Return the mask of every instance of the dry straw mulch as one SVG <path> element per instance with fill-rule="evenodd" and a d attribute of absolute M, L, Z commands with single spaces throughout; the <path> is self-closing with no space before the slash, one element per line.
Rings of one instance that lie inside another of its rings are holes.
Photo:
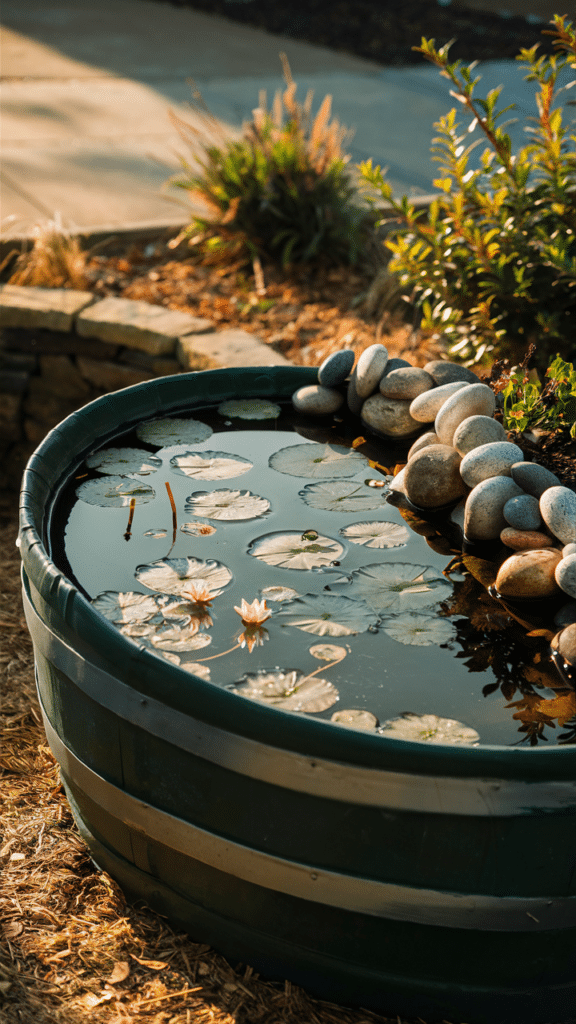
<path fill-rule="evenodd" d="M 19 557 L 15 544 L 17 527 L 15 513 L 6 507 L 0 510 L 0 623 L 3 700 L 0 743 L 1 803 L 0 865 L 3 873 L 0 889 L 0 1017 L 5 1024 L 169 1024 L 374 1024 L 388 1020 L 401 1024 L 400 1018 L 387 1018 L 362 1010 L 351 1010 L 316 1000 L 288 982 L 282 985 L 263 981 L 245 965 L 232 966 L 208 947 L 172 930 L 164 920 L 147 909 L 128 906 L 117 884 L 94 866 L 74 824 L 41 723 L 35 692 L 32 648 L 20 602 Z"/>

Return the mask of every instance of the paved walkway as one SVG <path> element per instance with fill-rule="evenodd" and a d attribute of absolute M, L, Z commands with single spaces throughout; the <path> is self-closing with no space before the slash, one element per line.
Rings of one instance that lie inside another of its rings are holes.
<path fill-rule="evenodd" d="M 162 194 L 162 186 L 188 151 L 167 116 L 170 108 L 189 121 L 200 122 L 188 104 L 191 95 L 190 76 L 194 78 L 208 106 L 227 128 L 238 128 L 258 103 L 259 89 L 267 89 L 269 103 L 282 81 L 279 50 L 287 53 L 301 100 L 312 87 L 317 106 L 327 92 L 333 95 L 333 112 L 356 133 L 348 147 L 354 162 L 369 157 L 389 169 L 389 179 L 399 193 L 430 194 L 435 171 L 429 153 L 434 121 L 453 105 L 446 82 L 431 65 L 391 68 L 309 44 L 284 38 L 195 11 L 143 0 L 44 0 L 3 0 L 2 69 L 2 235 L 26 234 L 34 224 L 59 213 L 65 226 L 99 230 L 146 224 L 183 223 L 188 208 L 183 193 Z M 504 82 L 506 103 L 517 101 L 520 115 L 534 112 L 533 92 L 514 62 L 495 62 L 484 65 L 482 90 Z"/>

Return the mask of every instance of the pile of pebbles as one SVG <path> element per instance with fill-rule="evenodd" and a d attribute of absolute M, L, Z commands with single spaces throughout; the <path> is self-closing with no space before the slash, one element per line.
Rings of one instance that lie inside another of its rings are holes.
<path fill-rule="evenodd" d="M 355 352 L 346 348 L 327 357 L 318 370 L 318 384 L 300 388 L 293 396 L 293 406 L 300 412 L 321 416 L 336 413 L 347 403 L 349 411 L 360 417 L 364 429 L 390 441 L 411 443 L 405 466 L 393 480 L 391 489 L 404 495 L 415 508 L 430 513 L 446 508 L 446 514 L 461 527 L 466 542 L 498 541 L 514 551 L 500 566 L 495 585 L 496 595 L 512 600 L 560 598 L 565 593 L 571 600 L 562 606 L 553 621 L 561 631 L 552 644 L 569 666 L 576 666 L 576 493 L 563 485 L 553 473 L 533 462 L 526 462 L 521 448 L 510 442 L 501 423 L 495 418 L 496 396 L 469 368 L 438 359 L 418 368 L 403 359 L 389 357 L 385 346 L 375 343 L 361 354 L 354 368 Z"/>

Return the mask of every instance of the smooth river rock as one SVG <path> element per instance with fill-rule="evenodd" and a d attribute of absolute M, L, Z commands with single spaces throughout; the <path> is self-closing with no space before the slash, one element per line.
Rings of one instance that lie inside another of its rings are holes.
<path fill-rule="evenodd" d="M 466 382 L 462 381 L 455 381 L 450 383 L 434 388 L 421 394 L 413 400 L 410 411 L 413 418 L 424 423 L 433 423 L 444 402 L 456 392 L 465 386 Z"/>
<path fill-rule="evenodd" d="M 576 624 L 576 600 L 575 600 L 564 603 L 554 616 L 554 625 L 560 630 L 569 625 Z"/>
<path fill-rule="evenodd" d="M 543 519 L 551 532 L 565 545 L 576 541 L 576 492 L 565 486 L 554 486 L 547 489 L 540 498 L 540 511 Z"/>
<path fill-rule="evenodd" d="M 522 461 L 511 466 L 511 475 L 513 479 L 525 492 L 538 498 L 549 488 L 559 485 L 560 481 L 554 474 L 542 466 L 532 462 Z"/>
<path fill-rule="evenodd" d="M 500 534 L 500 539 L 504 545 L 514 550 L 523 550 L 544 548 L 553 546 L 553 540 L 548 536 L 538 531 L 517 529 L 508 525 Z M 504 507 L 505 510 L 509 503 L 508 501 Z M 521 499 L 511 499 L 512 501 Z"/>
<path fill-rule="evenodd" d="M 531 598 L 541 598 L 557 596 L 560 591 L 555 578 L 555 571 L 561 556 L 557 549 L 546 549 L 526 550 L 510 556 L 500 567 L 495 583 L 496 588 L 503 597 L 524 599 Z"/>
<path fill-rule="evenodd" d="M 524 531 L 538 531 L 542 525 L 538 499 L 531 495 L 523 494 L 509 500 L 504 507 L 503 512 L 505 518 L 509 525 L 517 530 Z"/>
<path fill-rule="evenodd" d="M 411 401 L 420 395 L 434 388 L 433 378 L 424 370 L 418 367 L 404 367 L 393 371 L 385 376 L 380 380 L 379 387 L 381 394 L 388 398 L 394 398 Z"/>
<path fill-rule="evenodd" d="M 314 415 L 326 415 L 337 411 L 341 406 L 344 400 L 340 392 L 318 385 L 308 385 L 297 390 L 292 397 L 293 406 L 298 411 Z"/>
<path fill-rule="evenodd" d="M 346 380 L 354 365 L 355 355 L 354 351 L 349 349 L 344 349 L 333 353 L 324 360 L 318 370 L 318 378 L 319 384 L 325 387 L 332 388 L 337 387 Z"/>
<path fill-rule="evenodd" d="M 404 486 L 406 495 L 415 506 L 422 508 L 436 508 L 457 500 L 467 491 L 459 472 L 460 456 L 453 448 L 440 444 L 427 446 L 415 454 L 405 467 Z"/>
<path fill-rule="evenodd" d="M 562 550 L 562 557 L 565 558 L 572 554 L 576 554 L 576 542 L 571 542 L 564 546 Z"/>
<path fill-rule="evenodd" d="M 440 442 L 437 436 L 434 432 L 427 432 L 418 437 L 407 453 L 406 461 L 409 461 L 417 452 L 430 445 L 438 445 Z"/>
<path fill-rule="evenodd" d="M 348 385 L 346 399 L 349 410 L 355 415 L 360 415 L 360 413 L 364 399 L 360 398 L 357 392 L 356 385 L 356 368 L 353 369 Z"/>
<path fill-rule="evenodd" d="M 485 444 L 508 440 L 506 431 L 500 422 L 492 417 L 481 415 L 474 415 L 468 417 L 461 422 L 454 432 L 452 443 L 454 447 L 463 457 L 473 450 Z"/>
<path fill-rule="evenodd" d="M 502 531 L 507 525 L 503 512 L 504 507 L 510 499 L 522 493 L 520 489 L 509 476 L 495 476 L 487 479 L 476 485 L 467 497 L 464 520 L 464 530 L 466 538 L 478 541 L 498 539 Z"/>
<path fill-rule="evenodd" d="M 442 385 L 456 381 L 462 381 L 468 383 L 477 383 L 479 379 L 477 375 L 469 369 L 459 364 L 453 362 L 441 360 L 434 360 L 425 364 L 424 368 L 433 378 L 437 385 Z"/>
<path fill-rule="evenodd" d="M 410 362 L 400 357 L 393 357 L 388 359 L 383 375 L 384 377 L 395 370 L 404 367 L 411 367 L 412 365 Z"/>
<path fill-rule="evenodd" d="M 521 449 L 513 443 L 500 441 L 482 445 L 467 453 L 462 460 L 460 469 L 463 480 L 470 487 L 474 487 L 483 480 L 498 476 L 511 476 L 510 471 L 512 464 L 520 460 L 523 456 Z"/>
<path fill-rule="evenodd" d="M 566 662 L 573 668 L 576 666 L 576 624 L 570 624 L 563 629 L 552 641 L 551 646 L 560 653 Z"/>
<path fill-rule="evenodd" d="M 376 343 L 370 346 L 360 354 L 355 370 L 355 389 L 359 398 L 364 399 L 370 396 L 376 390 L 382 377 L 388 361 L 388 350 L 381 344 Z"/>
<path fill-rule="evenodd" d="M 576 554 L 572 554 L 561 558 L 556 568 L 555 578 L 558 585 L 561 589 L 572 598 L 576 598 Z"/>
<path fill-rule="evenodd" d="M 478 383 L 466 385 L 446 400 L 436 416 L 434 428 L 442 443 L 452 445 L 454 433 L 462 421 L 473 415 L 493 416 L 495 409 L 495 395 L 487 385 Z"/>
<path fill-rule="evenodd" d="M 415 432 L 421 429 L 421 425 L 410 416 L 409 410 L 410 402 L 406 400 L 388 399 L 378 393 L 368 397 L 361 408 L 361 418 L 367 428 L 387 437 L 400 438 L 408 438 L 413 436 Z"/>

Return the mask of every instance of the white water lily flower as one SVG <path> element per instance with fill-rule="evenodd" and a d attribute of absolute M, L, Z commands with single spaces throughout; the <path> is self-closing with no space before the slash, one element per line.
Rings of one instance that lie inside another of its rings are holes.
<path fill-rule="evenodd" d="M 207 440 L 213 432 L 209 426 L 197 420 L 180 418 L 160 418 L 140 423 L 136 429 L 136 434 L 139 440 L 161 448 L 174 445 L 193 444 Z"/>
<path fill-rule="evenodd" d="M 281 603 L 292 600 L 296 597 L 300 596 L 298 592 L 292 588 L 278 585 L 263 588 L 260 592 L 262 598 L 275 603 Z"/>
<path fill-rule="evenodd" d="M 160 627 L 150 639 L 151 644 L 156 648 L 163 650 L 175 652 L 184 652 L 199 649 L 211 644 L 211 637 L 206 634 L 199 632 L 197 623 L 193 621 L 183 628 L 167 623 Z"/>
<path fill-rule="evenodd" d="M 405 645 L 425 646 L 446 644 L 457 635 L 456 627 L 447 619 L 431 615 L 416 613 L 405 613 L 385 620 L 382 629 L 387 635 Z"/>
<path fill-rule="evenodd" d="M 306 504 L 312 507 L 324 510 L 345 513 L 354 513 L 382 508 L 383 502 L 383 497 L 387 492 L 387 488 L 379 490 L 368 486 L 363 482 L 336 480 L 328 480 L 307 485 L 299 494 Z"/>
<path fill-rule="evenodd" d="M 366 710 L 360 709 L 344 709 L 336 712 L 332 715 L 330 721 L 335 724 L 355 729 L 372 732 L 378 727 L 378 719 L 373 714 Z"/>
<path fill-rule="evenodd" d="M 428 607 L 446 599 L 452 592 L 452 586 L 435 567 L 393 562 L 372 564 L 353 571 L 351 584 L 346 587 L 346 595 L 352 598 L 359 598 L 377 613 L 391 615 L 416 608 Z"/>
<path fill-rule="evenodd" d="M 456 720 L 444 718 L 431 714 L 419 715 L 411 713 L 405 713 L 399 717 L 388 721 L 383 724 L 379 731 L 384 736 L 389 738 L 438 744 L 465 745 L 477 745 L 480 737 L 477 731 Z"/>
<path fill-rule="evenodd" d="M 406 545 L 409 539 L 409 531 L 405 526 L 391 521 L 384 521 L 364 522 L 352 524 L 340 530 L 340 534 L 353 543 L 376 549 L 392 548 Z"/>
<path fill-rule="evenodd" d="M 86 481 L 76 489 L 76 496 L 89 504 L 105 507 L 129 507 L 132 499 L 138 504 L 148 503 L 155 498 L 155 491 L 150 485 L 142 481 L 116 475 L 107 475 L 103 477 Z"/>
<path fill-rule="evenodd" d="M 207 480 L 233 478 L 241 475 L 253 468 L 253 463 L 243 457 L 223 452 L 206 451 L 198 453 L 187 452 L 173 456 L 170 460 L 170 465 L 173 471 L 189 478 Z"/>
<path fill-rule="evenodd" d="M 234 605 L 234 610 L 239 614 L 245 626 L 258 626 L 262 624 L 272 615 L 272 611 L 267 607 L 266 600 L 262 600 L 254 599 L 251 603 L 242 598 L 240 607 Z"/>
<path fill-rule="evenodd" d="M 330 682 L 316 677 L 310 678 L 299 671 L 276 670 L 268 672 L 264 671 L 246 674 L 243 681 L 236 687 L 232 689 L 233 693 L 289 711 L 312 713 L 325 710 L 334 704 L 339 698 L 337 689 Z"/>
<path fill-rule="evenodd" d="M 331 444 L 311 444 L 295 445 L 279 450 L 270 457 L 269 466 L 277 471 L 288 475 L 312 478 L 319 477 L 331 477 L 336 478 L 353 476 L 367 464 L 366 457 L 360 453 L 342 446 Z"/>
<path fill-rule="evenodd" d="M 184 558 L 171 559 L 167 558 L 136 567 L 135 575 L 139 582 L 151 590 L 165 594 L 175 594 L 180 597 L 191 581 L 201 581 L 205 584 L 213 598 L 219 595 L 232 579 L 232 573 L 226 566 L 215 560 L 201 560 L 189 556 Z"/>
<path fill-rule="evenodd" d="M 194 515 L 216 520 L 227 521 L 245 520 L 259 517 L 270 509 L 270 501 L 248 491 L 220 490 L 208 492 L 195 492 L 186 499 L 185 511 Z"/>
<path fill-rule="evenodd" d="M 280 406 L 267 400 L 252 398 L 251 399 L 229 400 L 221 403 L 217 410 L 220 415 L 227 418 L 237 418 L 247 420 L 254 420 L 275 419 L 280 415 L 281 410 Z"/>
<path fill-rule="evenodd" d="M 103 474 L 111 474 L 124 475 L 133 474 L 146 475 L 157 471 L 162 464 L 162 460 L 156 456 L 142 449 L 126 447 L 127 448 L 112 448 L 102 449 L 87 456 L 85 462 L 87 467 Z"/>
<path fill-rule="evenodd" d="M 322 661 L 331 662 L 342 659 L 347 656 L 347 649 L 341 646 L 330 644 L 318 644 L 309 648 L 309 653 L 314 657 Z"/>
<path fill-rule="evenodd" d="M 304 570 L 329 565 L 335 560 L 339 559 L 344 550 L 343 546 L 329 537 L 318 535 L 314 541 L 302 539 L 304 535 L 297 531 L 282 533 L 275 533 L 253 540 L 247 552 L 269 565 L 285 568 Z"/>
<path fill-rule="evenodd" d="M 159 608 L 155 598 L 149 595 L 136 592 L 125 592 L 105 591 L 94 598 L 91 603 L 105 618 L 114 623 L 140 623 L 148 621 L 159 613 Z"/>
<path fill-rule="evenodd" d="M 329 593 L 317 594 L 306 594 L 287 604 L 279 610 L 276 617 L 284 623 L 319 636 L 345 636 L 364 632 L 377 621 L 377 617 L 364 602 Z"/>

